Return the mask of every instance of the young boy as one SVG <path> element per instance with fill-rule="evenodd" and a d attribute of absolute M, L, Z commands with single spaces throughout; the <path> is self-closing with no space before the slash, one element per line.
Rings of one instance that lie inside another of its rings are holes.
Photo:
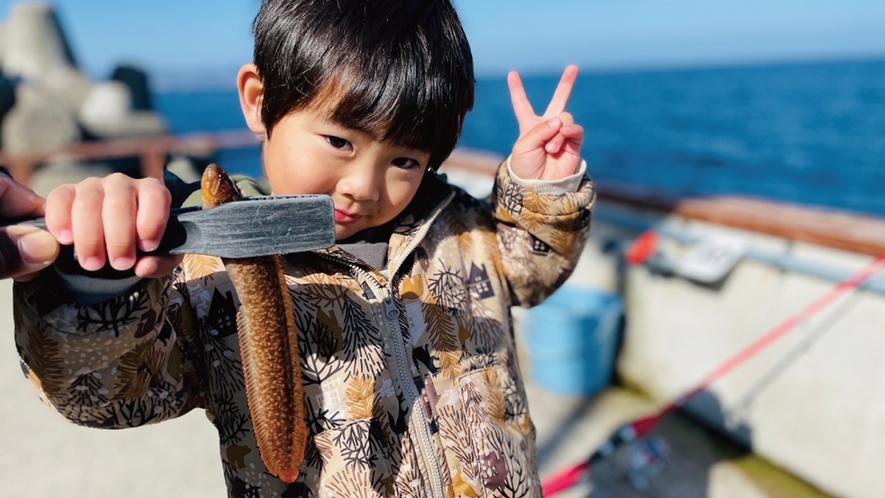
<path fill-rule="evenodd" d="M 518 368 L 509 306 L 537 304 L 561 285 L 573 269 L 587 237 L 594 193 L 579 155 L 584 132 L 564 109 L 578 70 L 568 67 L 545 115 L 535 116 L 515 72 L 508 81 L 521 133 L 510 158 L 500 168 L 491 199 L 478 201 L 432 174 L 453 149 L 474 96 L 473 58 L 450 0 L 265 0 L 255 21 L 255 60 L 240 70 L 238 84 L 243 114 L 250 129 L 265 136 L 262 148 L 264 172 L 274 194 L 329 194 L 334 201 L 337 245 L 327 250 L 285 256 L 285 269 L 296 316 L 310 441 L 299 479 L 289 486 L 267 472 L 257 450 L 246 400 L 235 319 L 239 300 L 218 258 L 136 258 L 136 247 L 151 251 L 161 236 L 174 196 L 158 181 L 114 175 L 58 188 L 47 197 L 46 214 L 51 233 L 63 244 L 75 244 L 81 268 L 54 267 L 15 285 L 16 339 L 26 370 L 49 404 L 75 423 L 102 428 L 133 427 L 177 417 L 199 406 L 218 429 L 224 473 L 231 496 L 540 496 L 534 433 Z M 107 263 L 121 275 L 97 273 Z"/>

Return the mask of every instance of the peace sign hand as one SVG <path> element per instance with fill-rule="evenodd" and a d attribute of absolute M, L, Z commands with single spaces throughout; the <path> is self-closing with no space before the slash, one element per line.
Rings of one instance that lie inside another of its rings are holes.
<path fill-rule="evenodd" d="M 519 125 L 520 136 L 513 148 L 510 167 L 517 177 L 524 179 L 559 180 L 575 173 L 580 162 L 580 151 L 584 136 L 584 130 L 565 109 L 578 74 L 578 68 L 572 65 L 566 68 L 545 113 L 541 117 L 535 114 L 525 92 L 524 86 L 518 73 L 514 71 L 508 74 L 508 83 L 515 114 Z"/>

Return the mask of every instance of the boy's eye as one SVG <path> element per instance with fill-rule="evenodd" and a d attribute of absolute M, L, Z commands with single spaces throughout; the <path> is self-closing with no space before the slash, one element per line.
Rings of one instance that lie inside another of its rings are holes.
<path fill-rule="evenodd" d="M 327 142 L 335 148 L 345 150 L 351 150 L 352 146 L 349 141 L 339 137 L 331 136 L 326 136 Z"/>
<path fill-rule="evenodd" d="M 421 166 L 419 162 L 413 159 L 404 157 L 398 157 L 393 160 L 392 163 L 395 166 L 402 169 L 409 169 L 418 168 Z"/>

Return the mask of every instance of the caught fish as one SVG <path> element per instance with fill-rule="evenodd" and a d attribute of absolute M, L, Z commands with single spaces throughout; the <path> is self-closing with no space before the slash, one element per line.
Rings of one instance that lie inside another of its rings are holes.
<path fill-rule="evenodd" d="M 237 316 L 238 334 L 249 408 L 261 458 L 271 473 L 288 483 L 294 482 L 299 476 L 299 467 L 304 458 L 307 440 L 307 428 L 304 418 L 305 411 L 300 362 L 293 306 L 285 280 L 281 255 L 239 259 L 223 258 L 223 262 L 242 305 Z M 209 208 L 243 199 L 242 194 L 224 171 L 212 163 L 204 172 L 201 183 L 203 206 Z"/>

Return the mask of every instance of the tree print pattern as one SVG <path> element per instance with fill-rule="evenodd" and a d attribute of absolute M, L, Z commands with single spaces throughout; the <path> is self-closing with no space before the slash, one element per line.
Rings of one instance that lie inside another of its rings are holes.
<path fill-rule="evenodd" d="M 587 180 L 576 193 L 537 195 L 510 178 L 502 167 L 490 202 L 479 201 L 428 176 L 416 197 L 428 202 L 412 206 L 390 239 L 391 265 L 400 269 L 387 277 L 337 248 L 287 256 L 285 270 L 294 306 L 305 391 L 305 418 L 310 436 L 300 479 L 289 486 L 269 474 L 261 462 L 247 406 L 237 335 L 226 324 L 239 302 L 218 258 L 187 256 L 171 278 L 142 281 L 124 295 L 88 306 L 78 305 L 54 272 L 45 272 L 32 281 L 14 284 L 15 341 L 27 375 L 50 405 L 75 423 L 102 428 L 134 427 L 176 417 L 195 407 L 203 408 L 218 431 L 223 473 L 230 497 L 301 496 L 428 496 L 431 485 L 423 463 L 437 461 L 443 491 L 452 496 L 540 496 L 533 427 L 517 363 L 509 305 L 533 305 L 553 292 L 574 268 L 589 230 L 593 187 Z M 392 323 L 382 317 L 381 296 L 389 296 L 399 315 Z M 418 441 L 413 425 L 423 419 L 430 441 Z M 405 359 L 394 350 L 405 348 Z"/>
<path fill-rule="evenodd" d="M 81 307 L 78 311 L 78 329 L 85 333 L 99 333 L 107 331 L 113 331 L 115 336 L 119 338 L 121 329 L 139 319 L 138 313 L 145 311 L 148 299 L 147 293 L 137 293 L 133 296 L 107 300 L 92 306 Z"/>
<path fill-rule="evenodd" d="M 458 269 L 443 266 L 440 270 L 430 278 L 429 287 L 430 293 L 434 296 L 437 305 L 456 314 L 465 307 L 467 299 L 467 291 L 465 287 L 465 280 Z"/>
<path fill-rule="evenodd" d="M 29 335 L 28 340 L 24 345 L 17 344 L 27 376 L 37 387 L 51 397 L 66 395 L 63 378 L 63 370 L 60 359 L 62 347 L 54 340 L 47 336 L 48 327 L 44 326 L 36 329 Z M 41 372 L 40 376 L 31 375 L 32 371 Z"/>

